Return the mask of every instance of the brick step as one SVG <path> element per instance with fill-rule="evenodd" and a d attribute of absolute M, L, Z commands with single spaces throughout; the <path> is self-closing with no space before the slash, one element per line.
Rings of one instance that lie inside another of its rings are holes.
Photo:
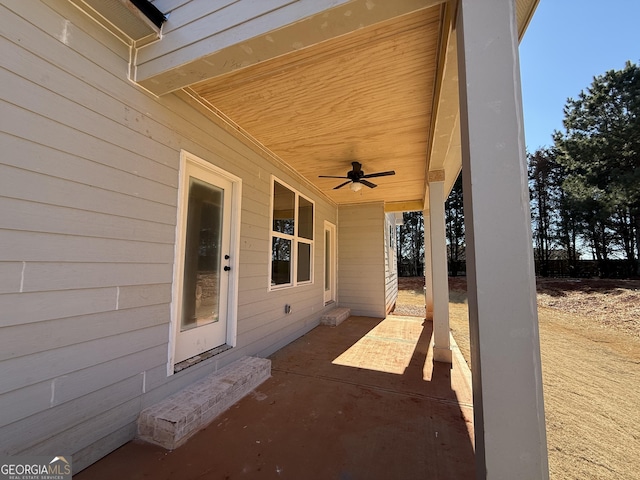
<path fill-rule="evenodd" d="M 338 307 L 331 310 L 321 317 L 320 324 L 324 325 L 333 326 L 337 326 L 345 320 L 350 316 L 350 309 L 343 307 Z"/>
<path fill-rule="evenodd" d="M 270 377 L 271 373 L 271 360 L 254 357 L 243 357 L 237 361 L 206 377 L 202 380 L 156 404 L 143 410 L 138 419 L 138 439 L 172 450 L 183 444 L 193 435 L 206 426 L 217 416 L 222 413 Z"/>

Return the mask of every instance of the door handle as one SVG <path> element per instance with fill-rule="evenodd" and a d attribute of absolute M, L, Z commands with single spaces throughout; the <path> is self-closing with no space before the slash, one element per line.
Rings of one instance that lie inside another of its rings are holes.
<path fill-rule="evenodd" d="M 231 269 L 231 267 L 227 265 L 228 266 L 224 266 L 224 271 L 230 271 Z"/>

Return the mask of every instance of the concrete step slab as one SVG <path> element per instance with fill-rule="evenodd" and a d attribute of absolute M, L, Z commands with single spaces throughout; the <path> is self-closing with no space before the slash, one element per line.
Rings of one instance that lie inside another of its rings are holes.
<path fill-rule="evenodd" d="M 320 322 L 323 325 L 333 326 L 337 326 L 345 320 L 350 316 L 350 309 L 343 307 L 338 307 L 331 310 L 321 317 Z"/>
<path fill-rule="evenodd" d="M 271 360 L 254 357 L 243 357 L 237 361 L 225 367 L 172 396 L 142 411 L 138 419 L 138 439 L 172 450 L 183 444 L 192 436 L 207 425 L 215 418 L 252 391 L 271 376 Z"/>

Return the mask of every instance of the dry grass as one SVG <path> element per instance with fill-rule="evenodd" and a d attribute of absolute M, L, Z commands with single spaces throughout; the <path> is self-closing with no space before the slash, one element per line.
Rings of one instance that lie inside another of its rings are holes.
<path fill-rule="evenodd" d="M 640 387 L 640 281 L 539 279 L 538 284 L 539 321 L 550 471 L 552 479 L 590 479 L 607 480 L 640 478 L 640 436 L 637 426 L 640 409 L 638 394 Z M 452 332 L 466 360 L 470 362 L 466 281 L 462 278 L 452 278 L 450 282 L 450 324 Z M 402 300 L 423 306 L 422 279 L 401 279 Z"/>
<path fill-rule="evenodd" d="M 619 331 L 640 338 L 640 280 L 582 279 L 545 279 L 541 278 L 537 280 L 538 300 L 538 305 L 576 316 L 580 319 L 587 322 L 587 327 L 599 327 Z"/>

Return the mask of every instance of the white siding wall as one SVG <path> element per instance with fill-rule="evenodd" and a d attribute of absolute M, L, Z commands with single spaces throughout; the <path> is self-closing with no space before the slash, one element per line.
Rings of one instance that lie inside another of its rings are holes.
<path fill-rule="evenodd" d="M 385 309 L 386 313 L 390 312 L 396 302 L 398 295 L 397 253 L 396 248 L 396 217 L 395 213 L 387 213 L 385 216 L 385 301 Z"/>
<path fill-rule="evenodd" d="M 0 454 L 72 452 L 76 472 L 133 437 L 138 411 L 244 355 L 267 355 L 315 326 L 323 309 L 322 246 L 323 220 L 336 221 L 336 209 L 292 177 L 219 128 L 174 95 L 157 99 L 127 80 L 129 49 L 65 0 L 5 0 L 0 7 L 1 47 L 0 90 L 0 421 Z M 243 178 L 238 327 L 237 347 L 172 376 L 166 377 L 179 161 L 182 148 Z M 294 289 L 268 293 L 270 177 L 272 173 L 316 201 L 315 284 Z M 292 314 L 284 316 L 284 304 L 292 304 Z"/>
<path fill-rule="evenodd" d="M 384 207 L 382 203 L 375 203 L 352 206 L 340 206 L 338 212 L 338 296 L 340 305 L 351 309 L 353 315 L 370 316 L 384 318 L 386 313 L 385 302 L 385 250 L 384 246 L 385 226 L 385 218 Z"/>

